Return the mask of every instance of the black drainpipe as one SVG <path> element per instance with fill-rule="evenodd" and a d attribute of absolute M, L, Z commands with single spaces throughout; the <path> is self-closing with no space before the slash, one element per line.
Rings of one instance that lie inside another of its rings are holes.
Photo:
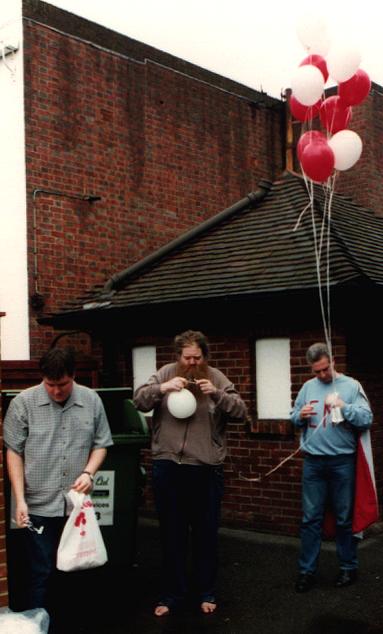
<path fill-rule="evenodd" d="M 44 296 L 39 292 L 38 281 L 38 260 L 37 237 L 37 217 L 35 200 L 38 194 L 44 194 L 64 197 L 67 198 L 85 201 L 90 203 L 101 200 L 100 196 L 88 194 L 70 194 L 60 191 L 37 188 L 32 191 L 33 205 L 33 249 L 34 267 L 33 271 L 34 283 L 34 292 L 30 299 L 31 305 L 32 308 L 37 311 L 41 311 L 45 304 Z"/>

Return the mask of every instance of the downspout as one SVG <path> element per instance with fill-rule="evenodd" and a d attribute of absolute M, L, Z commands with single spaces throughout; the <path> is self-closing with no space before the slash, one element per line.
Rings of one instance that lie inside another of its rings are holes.
<path fill-rule="evenodd" d="M 285 100 L 285 111 L 286 133 L 285 165 L 285 169 L 289 171 L 294 171 L 294 139 L 292 118 L 291 111 L 289 105 L 289 101 L 291 94 L 291 90 L 287 89 L 283 96 Z"/>
<path fill-rule="evenodd" d="M 44 194 L 64 197 L 78 200 L 87 201 L 90 203 L 101 200 L 102 197 L 88 194 L 70 194 L 60 191 L 37 188 L 32 191 L 33 207 L 33 258 L 34 264 L 33 268 L 34 288 L 34 292 L 31 298 L 31 305 L 33 309 L 37 311 L 42 310 L 45 303 L 43 295 L 40 293 L 38 285 L 38 258 L 37 235 L 37 220 L 36 199 L 38 194 Z"/>

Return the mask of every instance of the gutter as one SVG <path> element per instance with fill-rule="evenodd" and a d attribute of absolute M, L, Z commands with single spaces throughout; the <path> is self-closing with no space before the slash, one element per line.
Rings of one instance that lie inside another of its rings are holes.
<path fill-rule="evenodd" d="M 100 296 L 103 299 L 110 299 L 124 283 L 127 279 L 139 274 L 146 268 L 157 262 L 177 248 L 198 237 L 203 233 L 229 218 L 233 215 L 250 207 L 253 207 L 263 200 L 271 188 L 271 183 L 263 179 L 259 185 L 260 189 L 255 192 L 251 192 L 247 196 L 228 208 L 208 219 L 197 226 L 166 244 L 156 251 L 124 270 L 112 276 L 105 284 Z"/>

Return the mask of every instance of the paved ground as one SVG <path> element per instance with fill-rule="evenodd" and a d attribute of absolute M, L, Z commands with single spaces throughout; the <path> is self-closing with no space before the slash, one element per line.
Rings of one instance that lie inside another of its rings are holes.
<path fill-rule="evenodd" d="M 59 627 L 55 627 L 54 634 L 383 634 L 383 531 L 373 530 L 359 548 L 360 578 L 354 586 L 335 590 L 333 581 L 338 571 L 334 545 L 328 542 L 323 545 L 317 584 L 308 594 L 295 594 L 294 587 L 299 540 L 294 538 L 277 537 L 249 531 L 222 529 L 220 535 L 220 566 L 217 593 L 219 607 L 214 615 L 201 615 L 192 605 L 186 605 L 183 611 L 160 619 L 152 615 L 159 587 L 160 552 L 158 538 L 158 527 L 155 521 L 141 519 L 138 527 L 137 565 L 133 567 L 107 565 L 97 570 L 78 573 L 62 573 L 58 576 L 55 596 L 64 608 L 58 612 Z"/>
<path fill-rule="evenodd" d="M 361 574 L 359 582 L 348 588 L 334 590 L 332 583 L 338 571 L 333 543 L 323 545 L 317 586 L 308 593 L 303 595 L 296 594 L 293 587 L 299 543 L 298 539 L 275 537 L 248 531 L 222 529 L 220 539 L 220 570 L 218 588 L 219 608 L 213 616 L 202 616 L 189 605 L 183 612 L 160 619 L 152 615 L 159 584 L 159 565 L 160 557 L 157 525 L 154 521 L 142 520 L 139 527 L 137 566 L 130 570 L 103 570 L 98 579 L 83 576 L 76 594 L 83 622 L 88 620 L 88 626 L 79 630 L 91 634 L 306 634 L 383 634 L 383 533 L 373 532 L 361 545 L 359 552 Z M 65 627 L 64 631 L 72 634 L 77 630 L 73 627 Z"/>

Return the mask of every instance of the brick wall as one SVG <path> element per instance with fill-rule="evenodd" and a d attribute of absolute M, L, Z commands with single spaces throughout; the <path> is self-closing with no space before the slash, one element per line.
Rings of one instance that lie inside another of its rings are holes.
<path fill-rule="evenodd" d="M 42 295 L 45 313 L 57 309 L 95 284 L 99 284 L 175 237 L 255 190 L 261 177 L 274 178 L 283 168 L 283 104 L 224 79 L 185 63 L 179 72 L 180 61 L 133 41 L 96 26 L 45 4 L 44 14 L 33 13 L 41 3 L 23 2 L 27 9 L 24 21 L 27 186 L 28 196 L 28 237 L 30 294 L 33 298 L 32 321 L 32 357 L 37 357 L 51 339 L 52 331 L 36 324 L 35 318 L 41 308 L 38 304 Z M 102 197 L 95 202 L 80 200 L 85 193 Z M 60 30 L 50 26 L 60 20 Z M 36 18 L 45 20 L 48 24 L 37 23 Z"/>
<path fill-rule="evenodd" d="M 363 150 L 362 155 L 355 167 L 342 173 L 338 182 L 337 189 L 343 193 L 349 195 L 359 204 L 373 209 L 377 215 L 383 215 L 382 207 L 383 187 L 382 179 L 383 159 L 382 143 L 383 139 L 383 87 L 373 84 L 369 98 L 361 105 L 353 107 L 353 116 L 349 127 L 360 135 L 363 143 Z"/>

